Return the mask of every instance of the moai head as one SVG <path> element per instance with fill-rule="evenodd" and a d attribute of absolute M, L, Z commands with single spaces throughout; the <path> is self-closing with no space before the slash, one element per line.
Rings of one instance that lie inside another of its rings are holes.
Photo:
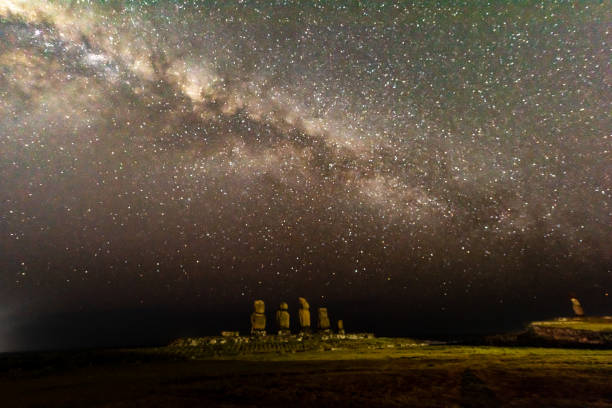
<path fill-rule="evenodd" d="M 265 304 L 263 300 L 255 300 L 254 303 L 254 307 L 255 313 L 262 314 L 266 313 L 265 312 Z"/>
<path fill-rule="evenodd" d="M 318 321 L 319 329 L 324 330 L 329 330 L 330 328 L 330 323 L 327 308 L 319 308 L 318 311 Z"/>
<path fill-rule="evenodd" d="M 280 306 L 280 310 L 288 310 L 288 304 L 285 302 L 281 302 Z"/>
<path fill-rule="evenodd" d="M 309 310 L 309 305 L 306 299 L 302 297 L 299 297 L 298 299 L 300 303 L 302 309 L 307 310 Z"/>

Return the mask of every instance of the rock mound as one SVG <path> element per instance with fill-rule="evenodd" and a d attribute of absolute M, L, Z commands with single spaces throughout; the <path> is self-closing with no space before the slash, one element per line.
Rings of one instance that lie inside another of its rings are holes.
<path fill-rule="evenodd" d="M 533 346 L 556 347 L 579 347 L 612 348 L 612 317 L 608 316 L 602 317 L 588 317 L 558 318 L 554 320 L 533 322 L 528 325 L 526 329 L 518 333 L 487 337 L 487 343 L 493 345 L 510 345 Z"/>

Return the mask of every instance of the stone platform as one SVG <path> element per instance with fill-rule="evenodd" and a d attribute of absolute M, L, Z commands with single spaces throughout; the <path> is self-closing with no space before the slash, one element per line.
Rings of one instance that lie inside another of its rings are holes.
<path fill-rule="evenodd" d="M 350 350 L 354 351 L 392 348 L 397 349 L 428 345 L 427 343 L 417 342 L 410 339 L 399 339 L 377 338 L 372 333 L 356 333 L 352 334 L 338 334 L 301 336 L 297 335 L 283 336 L 270 335 L 266 336 L 214 336 L 194 338 L 182 338 L 174 341 L 166 347 L 164 351 L 194 359 L 204 359 L 214 357 L 227 357 L 266 353 L 295 353 L 311 351 L 319 351 L 323 352 L 341 350 Z"/>

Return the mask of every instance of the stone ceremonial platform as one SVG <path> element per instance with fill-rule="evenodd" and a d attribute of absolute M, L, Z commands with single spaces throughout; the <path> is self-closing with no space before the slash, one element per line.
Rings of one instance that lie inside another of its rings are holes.
<path fill-rule="evenodd" d="M 193 338 L 183 338 L 175 340 L 166 347 L 163 351 L 194 359 L 204 359 L 218 357 L 228 357 L 254 354 L 275 353 L 279 354 L 288 353 L 296 353 L 312 351 L 328 352 L 339 351 L 358 351 L 410 348 L 429 345 L 429 342 L 417 341 L 405 338 L 376 338 L 372 333 L 353 333 L 355 334 L 303 335 L 305 336 L 295 335 L 283 336 L 271 335 L 263 337 L 257 336 L 216 336 Z"/>

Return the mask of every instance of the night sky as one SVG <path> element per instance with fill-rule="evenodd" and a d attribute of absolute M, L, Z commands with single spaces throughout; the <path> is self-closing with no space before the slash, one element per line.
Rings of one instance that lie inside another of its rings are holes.
<path fill-rule="evenodd" d="M 280 301 L 288 300 L 295 324 L 298 296 L 307 297 L 312 307 L 327 306 L 332 320 L 343 318 L 348 331 L 374 331 L 382 335 L 456 335 L 513 328 L 528 320 L 571 314 L 570 295 L 579 297 L 587 314 L 611 313 L 612 263 L 612 5 L 607 1 L 194 1 L 86 1 L 0 0 L 0 351 L 36 348 L 163 343 L 177 336 L 216 334 L 222 329 L 248 331 L 253 299 L 265 299 L 269 322 Z"/>

